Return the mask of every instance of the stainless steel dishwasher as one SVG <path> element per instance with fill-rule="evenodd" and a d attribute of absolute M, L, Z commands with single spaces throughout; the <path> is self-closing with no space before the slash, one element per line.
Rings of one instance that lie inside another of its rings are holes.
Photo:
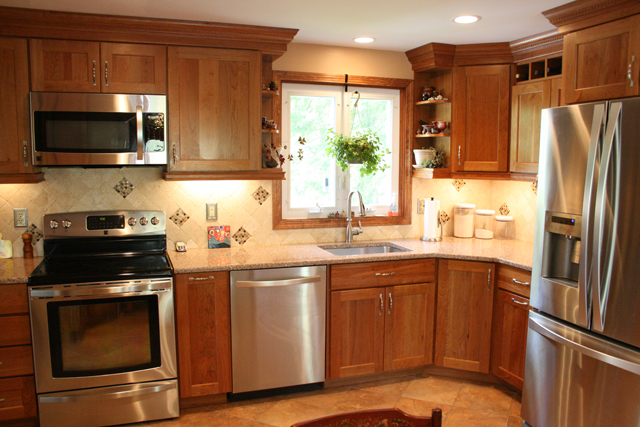
<path fill-rule="evenodd" d="M 302 267 L 236 271 L 231 271 L 231 314 L 233 393 L 237 393 L 321 382 L 325 380 L 326 273 L 326 266 Z"/>

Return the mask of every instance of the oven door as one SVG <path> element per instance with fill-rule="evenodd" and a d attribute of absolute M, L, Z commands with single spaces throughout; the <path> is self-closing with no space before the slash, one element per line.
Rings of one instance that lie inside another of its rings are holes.
<path fill-rule="evenodd" d="M 29 287 L 31 320 L 36 382 L 38 393 L 152 381 L 176 378 L 177 374 L 176 364 L 172 284 L 172 278 L 144 280 Z"/>

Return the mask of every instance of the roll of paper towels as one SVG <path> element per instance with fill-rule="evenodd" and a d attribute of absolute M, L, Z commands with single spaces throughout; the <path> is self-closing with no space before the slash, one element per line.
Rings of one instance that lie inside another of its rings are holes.
<path fill-rule="evenodd" d="M 439 241 L 440 239 L 439 221 L 440 211 L 440 201 L 432 198 L 425 201 L 424 212 L 424 231 L 422 240 L 427 241 Z"/>

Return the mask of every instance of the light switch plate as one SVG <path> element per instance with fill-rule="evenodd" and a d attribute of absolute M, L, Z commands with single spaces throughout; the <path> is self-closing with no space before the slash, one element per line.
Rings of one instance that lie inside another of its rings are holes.
<path fill-rule="evenodd" d="M 425 202 L 428 199 L 424 198 L 418 198 L 417 211 L 418 214 L 424 214 Z"/>
<path fill-rule="evenodd" d="M 211 203 L 207 203 L 206 206 L 206 219 L 209 220 L 216 220 L 217 218 L 217 204 L 218 203 L 215 202 Z"/>
<path fill-rule="evenodd" d="M 27 227 L 28 223 L 28 210 L 25 208 L 21 209 L 15 209 L 13 210 L 14 214 L 14 227 Z"/>

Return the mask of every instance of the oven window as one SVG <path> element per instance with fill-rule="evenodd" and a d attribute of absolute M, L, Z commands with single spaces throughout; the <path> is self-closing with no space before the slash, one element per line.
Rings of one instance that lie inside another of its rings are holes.
<path fill-rule="evenodd" d="M 161 363 L 160 353 L 158 307 L 158 299 L 156 295 L 114 298 L 80 301 L 52 302 L 47 304 L 53 377 L 73 377 L 112 374 L 159 367 Z"/>
<path fill-rule="evenodd" d="M 34 129 L 36 145 L 36 151 L 45 152 L 115 153 L 136 151 L 136 113 L 63 112 L 52 112 L 34 111 Z"/>

